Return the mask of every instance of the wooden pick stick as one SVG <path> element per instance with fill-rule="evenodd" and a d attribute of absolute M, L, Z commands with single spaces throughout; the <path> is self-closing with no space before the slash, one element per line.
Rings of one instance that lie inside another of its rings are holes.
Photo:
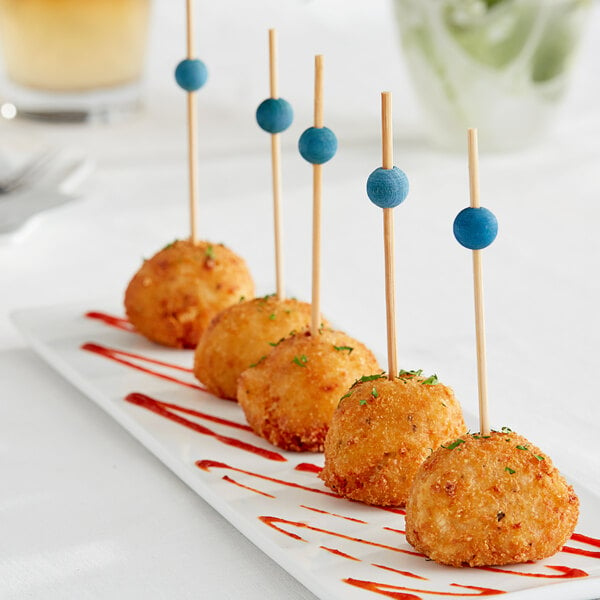
<path fill-rule="evenodd" d="M 198 153 L 196 133 L 197 129 L 197 115 L 196 92 L 189 91 L 187 97 L 188 159 L 189 187 L 190 222 L 191 234 L 191 241 L 195 246 L 198 242 L 198 232 L 197 228 L 198 212 Z M 187 37 L 187 59 L 194 59 L 194 19 L 193 0 L 186 0 L 186 9 L 187 23 L 186 27 Z"/>
<path fill-rule="evenodd" d="M 314 100 L 314 127 L 321 128 L 324 126 L 324 116 L 323 93 L 323 55 L 315 55 L 315 77 Z"/>
<path fill-rule="evenodd" d="M 394 217 L 392 208 L 383 208 L 384 234 L 385 280 L 388 365 L 388 379 L 393 381 L 397 373 L 397 350 L 395 316 L 394 245 Z M 390 92 L 383 92 L 381 96 L 382 120 L 382 168 L 387 169 L 393 169 L 393 163 L 392 97 Z"/>
<path fill-rule="evenodd" d="M 270 85 L 270 98 L 278 98 L 278 78 L 277 45 L 277 34 L 276 30 L 272 28 L 273 29 L 269 29 L 269 63 Z"/>
<path fill-rule="evenodd" d="M 186 39 L 187 59 L 193 59 L 195 54 L 194 39 L 194 13 L 193 0 L 186 0 Z"/>
<path fill-rule="evenodd" d="M 322 164 L 313 164 L 313 222 L 312 269 L 311 334 L 316 335 L 320 327 L 321 320 L 320 309 L 320 273 L 321 259 L 320 255 L 321 245 L 321 209 L 322 187 Z M 314 127 L 323 128 L 323 56 L 318 54 L 315 58 L 315 72 Z"/>
<path fill-rule="evenodd" d="M 285 292 L 283 268 L 282 229 L 282 222 L 281 199 L 282 192 L 281 183 L 281 161 L 280 138 L 279 133 L 272 133 L 271 138 L 272 187 L 273 194 L 274 235 L 275 253 L 276 289 L 277 298 L 282 302 L 285 298 Z M 275 29 L 269 29 L 269 62 L 270 84 L 270 97 L 276 99 L 278 95 L 277 54 L 277 37 Z"/>
<path fill-rule="evenodd" d="M 482 278 L 482 261 L 481 250 L 472 250 L 473 264 L 474 294 L 477 362 L 480 431 L 482 435 L 489 435 L 490 431 L 488 411 L 487 390 L 486 350 L 485 337 L 483 291 Z M 470 207 L 479 209 L 479 185 L 478 162 L 477 129 L 468 129 L 469 186 L 470 190 Z"/>

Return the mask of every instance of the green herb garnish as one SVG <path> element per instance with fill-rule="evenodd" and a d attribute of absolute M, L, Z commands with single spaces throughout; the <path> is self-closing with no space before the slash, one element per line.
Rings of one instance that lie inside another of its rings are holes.
<path fill-rule="evenodd" d="M 253 368 L 255 367 L 266 359 L 266 355 L 264 355 L 260 357 L 260 358 L 257 362 L 250 365 L 249 364 L 249 368 Z"/>
<path fill-rule="evenodd" d="M 214 249 L 212 245 L 208 245 L 205 251 L 205 254 L 208 259 L 214 260 L 215 258 Z"/>
<path fill-rule="evenodd" d="M 341 397 L 338 403 L 338 405 L 345 399 L 351 396 L 353 392 L 351 390 Z"/>
<path fill-rule="evenodd" d="M 385 376 L 383 372 L 381 374 L 367 375 L 363 376 L 356 380 L 355 381 L 351 387 L 353 388 L 354 387 L 360 383 L 372 381 L 380 379 L 385 378 Z"/>
<path fill-rule="evenodd" d="M 362 406 L 367 405 L 367 400 L 365 399 L 361 399 L 359 402 L 360 405 Z"/>
<path fill-rule="evenodd" d="M 536 459 L 540 461 L 545 460 L 545 457 L 541 455 L 534 455 Z"/>
<path fill-rule="evenodd" d="M 525 450 L 525 451 L 529 449 L 527 445 L 517 445 L 516 448 L 520 450 Z"/>
<path fill-rule="evenodd" d="M 506 466 L 504 470 L 508 472 L 508 473 L 512 475 L 513 474 L 516 472 L 515 470 L 507 466 Z"/>
<path fill-rule="evenodd" d="M 399 372 L 398 377 L 402 379 L 408 379 L 416 377 L 422 377 L 423 369 L 411 370 L 407 370 L 401 369 Z M 424 385 L 435 385 L 439 383 L 436 373 L 428 378 L 422 380 L 420 383 Z"/>
<path fill-rule="evenodd" d="M 292 362 L 301 367 L 305 367 L 308 360 L 308 358 L 304 355 L 299 356 L 301 357 L 295 356 Z"/>
<path fill-rule="evenodd" d="M 371 394 L 373 398 L 377 398 L 378 397 L 378 393 L 376 388 L 374 385 L 371 392 Z"/>
<path fill-rule="evenodd" d="M 350 355 L 353 350 L 353 347 L 345 346 L 335 346 L 336 345 L 333 346 L 336 351 L 347 351 L 349 355 Z"/>
<path fill-rule="evenodd" d="M 501 432 L 504 433 L 512 433 L 512 430 L 508 427 L 504 426 L 501 428 Z"/>
<path fill-rule="evenodd" d="M 276 316 L 276 314 L 275 313 L 271 313 L 269 316 L 270 321 L 271 320 L 275 320 Z"/>
<path fill-rule="evenodd" d="M 465 443 L 466 442 L 462 439 L 459 438 L 447 446 L 441 445 L 441 447 L 450 450 L 452 450 Z"/>
<path fill-rule="evenodd" d="M 268 294 L 258 298 L 258 300 L 261 304 L 265 304 L 269 299 L 275 296 L 275 294 Z"/>
<path fill-rule="evenodd" d="M 285 340 L 285 338 L 283 337 L 276 342 L 269 342 L 269 345 L 273 347 L 274 347 L 278 346 L 281 342 Z"/>
<path fill-rule="evenodd" d="M 422 369 L 416 370 L 405 370 L 401 369 L 398 376 L 401 378 L 404 377 L 412 377 L 419 376 L 421 375 L 423 371 Z"/>

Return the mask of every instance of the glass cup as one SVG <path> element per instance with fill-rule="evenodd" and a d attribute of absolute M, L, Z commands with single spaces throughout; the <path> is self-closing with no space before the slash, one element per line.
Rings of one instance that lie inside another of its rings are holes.
<path fill-rule="evenodd" d="M 481 148 L 502 151 L 523 147 L 540 139 L 556 116 L 557 108 L 567 88 L 569 71 L 591 0 L 395 0 L 396 15 L 404 53 L 417 97 L 425 115 L 429 136 L 435 145 L 450 149 L 463 149 L 466 129 L 473 126 L 478 129 Z"/>
<path fill-rule="evenodd" d="M 140 82 L 144 66 L 150 5 L 150 0 L 0 0 L 0 44 L 5 70 L 2 93 L 3 113 L 10 104 L 23 116 L 61 120 L 81 121 L 96 118 L 106 119 L 135 110 L 140 104 Z"/>

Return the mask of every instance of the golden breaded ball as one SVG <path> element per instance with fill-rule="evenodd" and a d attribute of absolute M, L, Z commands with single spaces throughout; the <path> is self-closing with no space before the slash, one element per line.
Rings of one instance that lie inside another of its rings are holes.
<path fill-rule="evenodd" d="M 240 297 L 252 298 L 254 294 L 254 284 L 244 260 L 223 245 L 200 241 L 195 245 L 186 240 L 169 244 L 150 259 L 146 260 L 130 282 L 125 293 L 125 307 L 127 316 L 137 331 L 152 341 L 168 346 L 180 348 L 195 348 L 201 334 L 215 315 L 225 308 L 239 301 Z"/>
<path fill-rule="evenodd" d="M 334 414 L 325 444 L 325 466 L 320 476 L 328 487 L 342 496 L 370 504 L 385 506 L 404 506 L 413 480 L 419 466 L 440 444 L 467 431 L 461 408 L 450 388 L 438 382 L 435 376 L 426 379 L 414 372 L 402 372 L 400 377 L 390 381 L 384 374 L 380 378 L 357 382 L 343 398 Z"/>
<path fill-rule="evenodd" d="M 437 562 L 453 566 L 491 566 L 539 560 L 557 553 L 572 534 L 578 518 L 579 501 L 572 487 L 567 484 L 548 456 L 522 436 L 504 428 L 486 437 L 476 434 L 466 435 L 440 447 L 423 463 L 416 476 L 406 505 L 406 538 L 415 548 Z"/>
<path fill-rule="evenodd" d="M 215 316 L 201 337 L 195 352 L 194 374 L 208 389 L 211 393 L 223 398 L 236 399 L 238 378 L 241 373 L 270 353 L 275 345 L 283 338 L 288 337 L 292 331 L 304 330 L 311 321 L 311 305 L 294 299 L 280 300 L 273 295 L 242 302 L 229 307 Z"/>
<path fill-rule="evenodd" d="M 243 372 L 238 381 L 237 398 L 245 413 L 247 421 L 256 433 L 280 448 L 293 451 L 322 451 L 329 424 L 339 400 L 354 380 L 363 375 L 381 371 L 373 353 L 360 342 L 341 332 L 322 328 L 314 337 L 308 330 L 281 341 L 258 365 Z"/>

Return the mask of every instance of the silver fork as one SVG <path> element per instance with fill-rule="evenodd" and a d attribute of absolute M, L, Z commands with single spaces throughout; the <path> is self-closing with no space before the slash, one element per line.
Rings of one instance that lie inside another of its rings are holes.
<path fill-rule="evenodd" d="M 39 175 L 46 170 L 52 161 L 56 158 L 58 151 L 50 149 L 41 151 L 23 165 L 15 169 L 4 177 L 0 177 L 0 194 L 7 194 L 20 187 L 25 185 L 35 177 Z"/>

